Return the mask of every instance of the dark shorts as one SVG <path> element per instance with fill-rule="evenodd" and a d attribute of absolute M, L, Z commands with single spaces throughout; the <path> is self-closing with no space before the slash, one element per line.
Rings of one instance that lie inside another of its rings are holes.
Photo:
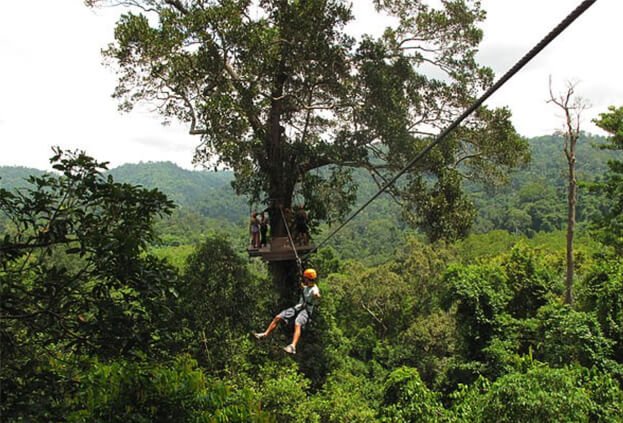
<path fill-rule="evenodd" d="M 307 310 L 305 309 L 298 311 L 293 307 L 284 310 L 280 312 L 277 316 L 284 320 L 288 324 L 292 322 L 292 319 L 294 319 L 294 323 L 298 324 L 302 327 L 311 320 Z"/>

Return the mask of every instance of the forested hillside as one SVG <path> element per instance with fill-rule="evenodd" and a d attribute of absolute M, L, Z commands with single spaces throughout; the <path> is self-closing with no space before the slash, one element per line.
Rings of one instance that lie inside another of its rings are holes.
<path fill-rule="evenodd" d="M 150 188 L 157 188 L 163 192 L 181 208 L 188 209 L 198 213 L 202 216 L 227 221 L 231 223 L 239 223 L 247 217 L 249 207 L 244 198 L 239 197 L 234 194 L 231 184 L 233 177 L 232 172 L 191 171 L 183 169 L 170 162 L 127 164 L 111 169 L 108 173 L 113 176 L 116 180 Z"/>
<path fill-rule="evenodd" d="M 99 163 L 85 156 L 62 153 L 61 176 L 40 174 L 21 195 L 0 188 L 0 206 L 7 225 L 0 244 L 2 311 L 1 416 L 8 421 L 62 421 L 85 422 L 126 421 L 341 422 L 551 422 L 623 422 L 623 314 L 623 269 L 619 254 L 586 234 L 577 241 L 576 303 L 562 304 L 564 261 L 563 233 L 539 232 L 530 238 L 497 229 L 456 243 L 427 243 L 417 236 L 391 231 L 383 239 L 370 226 L 389 222 L 378 214 L 350 232 L 366 242 L 337 243 L 314 254 L 308 265 L 318 269 L 322 299 L 293 356 L 281 350 L 291 339 L 291 327 L 280 328 L 268 339 L 257 340 L 249 333 L 263 330 L 280 308 L 263 263 L 245 258 L 238 240 L 215 220 L 190 223 L 210 226 L 192 245 L 162 245 L 154 226 L 168 220 L 176 204 L 159 191 L 109 179 Z M 150 164 L 168 188 L 190 193 L 180 181 L 186 173 L 168 164 Z M 370 260 L 376 253 L 364 245 L 382 246 L 382 261 Z M 166 181 L 165 168 L 179 179 Z M 223 181 L 205 189 L 225 189 Z M 141 174 L 145 185 L 153 177 Z M 346 245 L 352 258 L 344 259 Z"/>
<path fill-rule="evenodd" d="M 260 204 L 249 205 L 247 198 L 236 196 L 231 185 L 234 175 L 230 172 L 192 171 L 183 169 L 170 162 L 151 163 L 127 164 L 107 171 L 118 181 L 160 190 L 178 205 L 171 215 L 157 222 L 161 245 L 179 245 L 197 242 L 208 230 L 217 228 L 230 233 L 240 242 L 244 242 L 249 213 L 265 208 Z M 526 168 L 510 173 L 507 184 L 493 187 L 466 181 L 465 186 L 476 206 L 477 216 L 472 230 L 475 235 L 495 230 L 504 230 L 514 234 L 532 237 L 539 232 L 562 231 L 566 221 L 566 163 L 562 149 L 563 138 L 556 136 L 544 136 L 529 139 L 532 160 Z M 343 258 L 365 258 L 371 263 L 381 263 L 391 255 L 394 247 L 403 240 L 408 226 L 402 219 L 400 208 L 389 196 L 383 195 L 333 239 L 332 244 Z M 619 157 L 617 153 L 596 148 L 606 142 L 603 136 L 583 135 L 578 146 L 578 179 L 581 184 L 593 181 L 605 172 L 608 160 Z M 16 167 L 0 167 L 0 186 L 8 189 L 24 186 L 27 176 L 41 174 L 40 170 Z M 354 174 L 358 192 L 357 206 L 370 198 L 378 187 L 362 170 Z M 578 221 L 583 224 L 597 206 L 595 198 L 581 185 L 578 206 Z M 315 239 L 322 239 L 328 228 L 322 225 L 315 230 Z"/>
<path fill-rule="evenodd" d="M 27 178 L 30 176 L 38 176 L 46 172 L 42 170 L 20 166 L 0 166 L 0 187 L 11 190 L 17 188 L 22 188 L 28 186 Z"/>
<path fill-rule="evenodd" d="M 566 223 L 565 213 L 567 190 L 567 162 L 562 148 L 564 140 L 559 136 L 541 136 L 529 140 L 532 159 L 526 168 L 511 173 L 508 184 L 496 187 L 466 184 L 478 209 L 478 216 L 473 229 L 477 234 L 496 229 L 501 229 L 530 236 L 538 232 L 558 230 L 562 229 Z M 586 184 L 601 177 L 607 168 L 607 162 L 621 157 L 619 153 L 598 148 L 606 142 L 604 137 L 582 134 L 578 142 L 577 160 L 576 164 L 578 181 L 580 185 L 577 218 L 578 222 L 585 222 L 597 206 L 595 197 L 590 195 Z"/>

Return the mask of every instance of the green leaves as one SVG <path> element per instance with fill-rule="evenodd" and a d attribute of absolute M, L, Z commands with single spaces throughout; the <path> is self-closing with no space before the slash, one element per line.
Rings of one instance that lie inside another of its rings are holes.
<path fill-rule="evenodd" d="M 10 229 L 0 242 L 0 295 L 2 299 L 0 330 L 3 338 L 11 347 L 3 351 L 2 383 L 16 374 L 23 374 L 22 380 L 7 399 L 6 409 L 19 413 L 20 404 L 48 398 L 52 403 L 72 391 L 72 384 L 41 383 L 46 379 L 57 380 L 57 375 L 50 370 L 47 360 L 50 356 L 66 356 L 68 361 L 74 363 L 82 353 L 96 354 L 103 358 L 125 356 L 148 350 L 156 356 L 162 353 L 163 345 L 172 343 L 175 335 L 164 328 L 171 327 L 172 297 L 168 288 L 175 283 L 176 277 L 170 266 L 145 254 L 145 249 L 155 236 L 151 226 L 156 216 L 170 213 L 173 204 L 158 191 L 117 183 L 101 174 L 105 166 L 82 153 L 71 153 L 55 149 L 54 166 L 61 174 L 32 177 L 30 187 L 13 193 L 0 190 L 0 211 L 10 219 Z M 44 417 L 34 410 L 23 415 L 36 420 Z M 24 366 L 32 366 L 35 370 L 23 373 Z"/>
<path fill-rule="evenodd" d="M 468 266 L 464 268 L 460 266 L 453 266 L 449 268 L 444 277 L 445 281 L 449 286 L 447 301 L 447 307 L 456 302 L 457 322 L 459 326 L 459 331 L 465 343 L 466 356 L 473 359 L 480 358 L 481 348 L 489 342 L 493 336 L 497 327 L 497 317 L 504 312 L 510 296 L 504 275 L 494 265 L 482 266 Z"/>
<path fill-rule="evenodd" d="M 595 366 L 601 369 L 608 368 L 610 359 L 612 342 L 604 337 L 596 318 L 592 313 L 574 311 L 568 306 L 552 305 L 541 308 L 539 312 L 538 341 L 535 357 L 556 367 L 563 366 L 573 362 L 588 368 Z"/>
<path fill-rule="evenodd" d="M 406 367 L 402 367 L 393 371 L 389 376 L 385 384 L 383 406 L 381 410 L 381 421 L 386 422 L 403 422 L 407 421 L 436 422 L 449 421 L 449 417 L 438 399 L 437 395 L 428 389 L 421 379 L 416 369 Z"/>
<path fill-rule="evenodd" d="M 378 37 L 367 35 L 355 40 L 345 29 L 353 19 L 350 3 L 340 0 L 323 1 L 251 2 L 247 1 L 207 2 L 136 1 L 146 14 L 124 14 L 117 24 L 114 42 L 104 54 L 118 66 L 120 76 L 115 95 L 126 110 L 142 100 L 154 104 L 165 120 L 177 119 L 189 125 L 190 133 L 202 136 L 194 160 L 232 168 L 236 174 L 236 191 L 255 200 L 280 199 L 287 208 L 296 196 L 302 196 L 304 204 L 324 204 L 309 212 L 314 222 L 340 220 L 352 205 L 356 190 L 348 174 L 351 168 L 365 168 L 381 182 L 402 167 L 421 149 L 432 133 L 444 127 L 472 101 L 479 91 L 492 84 L 492 70 L 478 65 L 473 58 L 483 34 L 477 25 L 485 18 L 479 2 L 447 1 L 436 9 L 423 2 L 390 1 L 376 2 L 377 8 L 396 17 L 396 26 Z M 393 188 L 394 196 L 404 202 L 414 224 L 423 226 L 431 239 L 463 237 L 475 216 L 469 202 L 461 194 L 462 168 L 471 169 L 482 180 L 500 179 L 508 168 L 521 163 L 527 147 L 511 127 L 509 110 L 489 110 L 482 108 L 452 141 L 412 170 L 412 180 L 404 186 Z M 312 172 L 328 166 L 335 166 L 330 173 Z M 332 189 L 332 199 L 322 193 Z"/>
<path fill-rule="evenodd" d="M 619 160 L 608 161 L 609 170 L 604 176 L 603 181 L 591 185 L 591 191 L 600 194 L 602 204 L 594 218 L 594 227 L 599 238 L 609 245 L 613 246 L 619 255 L 623 252 L 623 161 Z M 617 108 L 611 106 L 608 112 L 600 114 L 598 119 L 594 120 L 595 124 L 609 133 L 611 137 L 603 148 L 619 151 L 623 150 L 623 108 Z"/>
<path fill-rule="evenodd" d="M 261 410 L 257 400 L 243 390 L 237 392 L 219 380 L 208 380 L 194 360 L 187 356 L 179 356 L 167 363 L 115 361 L 111 363 L 91 362 L 84 379 L 79 383 L 80 388 L 72 399 L 74 411 L 68 417 L 69 422 L 121 422 L 125 421 L 142 422 L 158 421 L 167 422 L 179 421 L 214 422 L 266 422 L 273 421 L 267 413 Z"/>
<path fill-rule="evenodd" d="M 480 422 L 514 422 L 518 420 L 525 422 L 563 421 L 567 422 L 588 421 L 595 419 L 606 421 L 619 421 L 622 396 L 621 389 L 603 390 L 599 388 L 595 391 L 590 388 L 594 384 L 606 388 L 613 381 L 609 376 L 595 372 L 591 373 L 578 368 L 570 368 L 554 369 L 538 364 L 524 372 L 512 373 L 502 377 L 491 384 L 483 383 L 475 384 L 469 391 L 462 394 L 462 401 L 455 406 L 461 421 Z M 478 395 L 478 390 L 481 386 L 485 392 Z"/>
<path fill-rule="evenodd" d="M 623 266 L 618 258 L 603 260 L 596 264 L 587 276 L 579 293 L 580 302 L 585 310 L 594 310 L 604 335 L 614 342 L 614 357 L 619 363 L 623 362 Z"/>
<path fill-rule="evenodd" d="M 198 339 L 190 347 L 196 354 L 204 368 L 216 371 L 224 368 L 239 348 L 240 338 L 247 338 L 250 331 L 257 328 L 254 324 L 261 293 L 258 284 L 246 268 L 242 259 L 223 236 L 209 235 L 187 259 L 185 271 L 180 288 L 180 301 L 184 311 L 185 325 L 197 334 Z"/>

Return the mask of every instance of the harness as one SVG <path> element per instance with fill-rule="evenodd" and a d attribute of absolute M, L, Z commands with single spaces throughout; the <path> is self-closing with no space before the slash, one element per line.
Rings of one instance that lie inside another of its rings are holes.
<path fill-rule="evenodd" d="M 307 301 L 305 297 L 304 293 L 301 293 L 301 297 L 302 301 L 300 301 L 297 305 L 297 306 L 300 305 L 301 307 L 299 311 L 306 309 L 312 309 L 317 306 L 317 305 L 312 302 Z"/>

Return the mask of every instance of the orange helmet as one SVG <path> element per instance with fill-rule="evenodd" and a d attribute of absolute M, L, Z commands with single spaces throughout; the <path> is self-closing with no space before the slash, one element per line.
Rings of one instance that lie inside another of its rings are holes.
<path fill-rule="evenodd" d="M 316 280 L 317 276 L 317 272 L 312 268 L 307 268 L 303 273 L 303 277 L 304 277 L 311 280 Z"/>

